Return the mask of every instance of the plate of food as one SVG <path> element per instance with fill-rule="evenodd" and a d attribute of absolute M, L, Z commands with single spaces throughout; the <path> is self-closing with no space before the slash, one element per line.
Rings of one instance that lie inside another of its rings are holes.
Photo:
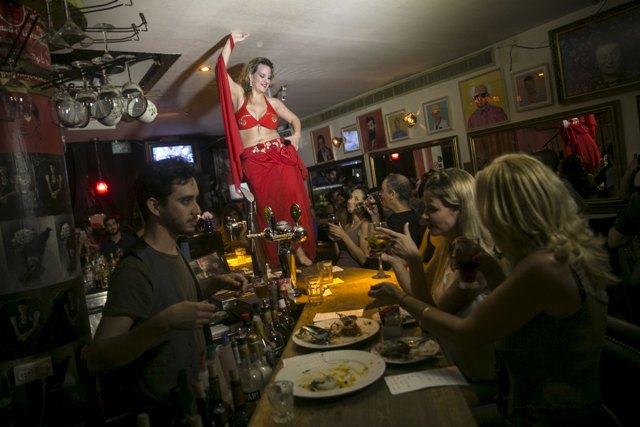
<path fill-rule="evenodd" d="M 293 381 L 294 387 L 294 396 L 313 398 L 322 398 L 341 395 L 354 392 L 371 384 L 381 377 L 385 371 L 385 364 L 383 359 L 379 356 L 370 352 L 353 350 L 333 350 L 335 351 L 322 352 L 299 356 L 284 360 L 284 366 L 276 375 L 276 381 L 287 380 Z"/>
<path fill-rule="evenodd" d="M 400 308 L 400 314 L 401 318 L 402 326 L 408 326 L 417 323 L 417 321 L 409 312 L 402 308 Z M 376 312 L 372 314 L 371 318 L 377 322 L 379 323 L 381 322 L 380 317 L 380 312 Z"/>
<path fill-rule="evenodd" d="M 436 341 L 422 337 L 401 337 L 396 339 L 386 340 L 375 345 L 371 352 L 380 356 L 385 362 L 393 364 L 406 364 L 419 362 L 436 356 L 440 350 L 440 346 Z"/>
<path fill-rule="evenodd" d="M 304 325 L 294 332 L 292 339 L 299 346 L 312 349 L 316 349 L 339 348 L 363 341 L 377 333 L 380 328 L 379 324 L 371 319 L 353 316 L 341 316 L 340 318 L 323 320 L 308 325 Z"/>

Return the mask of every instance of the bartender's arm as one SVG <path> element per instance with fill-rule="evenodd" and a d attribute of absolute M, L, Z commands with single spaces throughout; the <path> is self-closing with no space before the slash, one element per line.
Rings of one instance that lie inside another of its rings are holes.
<path fill-rule="evenodd" d="M 168 307 L 142 323 L 135 328 L 131 329 L 135 319 L 130 316 L 103 316 L 97 329 L 93 343 L 88 347 L 87 361 L 89 371 L 94 374 L 105 373 L 126 366 L 134 361 L 149 349 L 163 336 L 171 330 L 186 330 L 200 328 L 204 325 L 208 325 L 216 309 L 215 305 L 204 302 L 183 301 Z"/>

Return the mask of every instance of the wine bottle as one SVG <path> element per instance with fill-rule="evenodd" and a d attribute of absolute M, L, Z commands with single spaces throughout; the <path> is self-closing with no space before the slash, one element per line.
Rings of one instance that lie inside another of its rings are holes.
<path fill-rule="evenodd" d="M 209 370 L 209 382 L 208 405 L 209 416 L 212 421 L 212 425 L 218 427 L 229 427 L 231 414 L 232 413 L 231 406 L 222 399 L 220 379 L 217 373 L 214 366 L 210 365 Z"/>
<path fill-rule="evenodd" d="M 242 384 L 238 370 L 231 371 L 231 387 L 234 400 L 234 411 L 232 417 L 232 427 L 243 427 L 247 426 L 250 418 L 246 410 L 245 401 L 245 395 L 242 389 Z"/>

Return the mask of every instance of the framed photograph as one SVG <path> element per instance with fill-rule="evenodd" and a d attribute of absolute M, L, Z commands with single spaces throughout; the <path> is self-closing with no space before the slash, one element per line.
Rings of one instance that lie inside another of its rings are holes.
<path fill-rule="evenodd" d="M 387 147 L 387 141 L 381 109 L 371 111 L 357 117 L 357 123 L 364 153 L 366 153 Z"/>
<path fill-rule="evenodd" d="M 431 134 L 451 129 L 451 121 L 449 111 L 449 101 L 447 96 L 439 99 L 427 102 L 423 104 L 423 110 L 427 127 L 427 132 Z"/>
<path fill-rule="evenodd" d="M 311 133 L 314 155 L 316 163 L 321 163 L 334 160 L 333 146 L 331 142 L 331 134 L 330 127 L 327 126 L 322 128 L 314 130 Z"/>
<path fill-rule="evenodd" d="M 550 78 L 547 63 L 539 66 L 512 74 L 512 82 L 514 94 L 513 100 L 515 104 L 516 111 L 523 111 L 530 110 L 553 104 L 553 98 L 550 87 Z"/>
<path fill-rule="evenodd" d="M 348 126 L 341 129 L 341 132 L 343 140 L 344 154 L 353 152 L 360 151 L 360 143 L 358 130 L 356 125 L 355 124 Z"/>
<path fill-rule="evenodd" d="M 559 101 L 565 103 L 589 100 L 614 93 L 628 91 L 633 88 L 640 87 L 640 16 L 640 5 L 637 1 L 626 4 L 589 17 L 550 31 L 550 40 Z"/>
<path fill-rule="evenodd" d="M 407 124 L 404 120 L 406 113 L 404 109 L 392 113 L 386 114 L 386 125 L 388 132 L 388 137 L 390 142 L 395 142 L 407 139 L 409 138 L 409 132 Z"/>
<path fill-rule="evenodd" d="M 469 130 L 474 130 L 491 126 L 507 122 L 509 120 L 508 113 L 508 106 L 506 93 L 500 69 L 497 69 L 460 82 L 459 87 L 462 103 L 466 129 Z"/>

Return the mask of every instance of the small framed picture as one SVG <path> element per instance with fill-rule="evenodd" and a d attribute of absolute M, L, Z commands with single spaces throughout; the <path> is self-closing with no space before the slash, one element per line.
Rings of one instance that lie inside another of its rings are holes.
<path fill-rule="evenodd" d="M 388 132 L 389 142 L 395 142 L 410 138 L 409 135 L 407 123 L 404 120 L 406 113 L 404 109 L 402 109 L 386 115 L 386 124 Z"/>
<path fill-rule="evenodd" d="M 508 121 L 508 106 L 506 93 L 500 68 L 495 70 L 470 78 L 459 83 L 459 87 L 465 121 L 467 130 L 474 130 L 500 124 Z"/>
<path fill-rule="evenodd" d="M 381 109 L 376 109 L 378 110 L 371 111 L 357 117 L 357 122 L 364 152 L 366 153 L 387 147 L 387 141 Z"/>
<path fill-rule="evenodd" d="M 447 96 L 439 99 L 427 102 L 423 104 L 423 110 L 425 117 L 425 122 L 427 125 L 427 130 L 429 134 L 440 132 L 451 129 L 451 121 L 449 111 L 449 101 Z"/>
<path fill-rule="evenodd" d="M 341 129 L 341 132 L 343 140 L 344 154 L 352 152 L 360 151 L 360 142 L 357 127 L 354 123 L 353 125 L 348 126 Z"/>
<path fill-rule="evenodd" d="M 314 130 L 311 132 L 315 158 L 316 163 L 321 163 L 334 160 L 333 146 L 331 142 L 331 133 L 330 128 L 331 127 L 327 126 L 322 128 Z"/>
<path fill-rule="evenodd" d="M 550 77 L 547 63 L 539 66 L 512 74 L 512 81 L 516 111 L 523 111 L 530 110 L 553 104 L 553 98 L 550 87 Z"/>

